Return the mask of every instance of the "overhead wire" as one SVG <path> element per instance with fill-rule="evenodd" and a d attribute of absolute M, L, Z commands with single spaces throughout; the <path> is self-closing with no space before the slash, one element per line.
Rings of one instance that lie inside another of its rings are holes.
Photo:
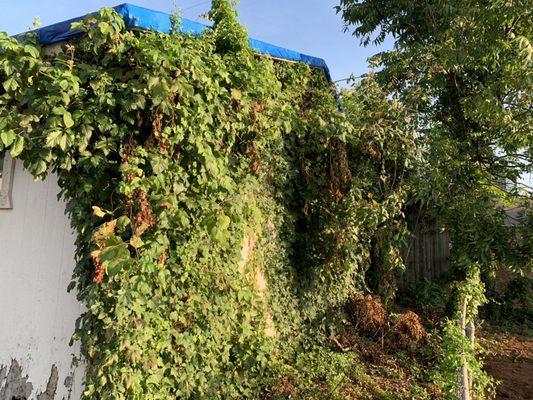
<path fill-rule="evenodd" d="M 183 8 L 182 11 L 184 11 L 192 9 L 203 5 L 209 4 L 212 2 L 210 1 L 203 1 L 198 3 L 197 3 L 188 7 Z"/>

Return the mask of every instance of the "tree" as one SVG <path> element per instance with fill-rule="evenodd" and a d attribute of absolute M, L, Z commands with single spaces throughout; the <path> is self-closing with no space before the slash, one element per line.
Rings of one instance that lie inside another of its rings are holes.
<path fill-rule="evenodd" d="M 517 245 L 515 229 L 503 228 L 506 205 L 521 203 L 526 211 L 524 221 L 531 210 L 532 189 L 521 183 L 520 177 L 532 171 L 533 143 L 532 124 L 533 4 L 531 0 L 516 1 L 450 0 L 342 0 L 337 9 L 342 15 L 348 30 L 361 39 L 362 44 L 381 43 L 390 35 L 395 41 L 394 49 L 375 55 L 370 62 L 379 69 L 377 78 L 381 84 L 399 94 L 403 102 L 415 107 L 422 127 L 419 138 L 423 151 L 413 183 L 413 200 L 429 205 L 451 235 L 453 261 L 458 270 L 464 272 L 472 265 L 481 265 L 486 271 L 497 261 L 515 267 L 531 266 L 531 244 L 526 234 Z"/>
<path fill-rule="evenodd" d="M 480 279 L 503 265 L 516 269 L 530 269 L 533 264 L 533 242 L 527 228 L 531 226 L 533 189 L 521 183 L 520 177 L 533 169 L 532 97 L 533 93 L 533 1 L 481 0 L 342 0 L 337 9 L 344 19 L 346 30 L 352 30 L 364 45 L 382 43 L 388 36 L 394 39 L 394 49 L 377 54 L 370 60 L 377 70 L 377 81 L 415 110 L 418 124 L 421 128 L 418 136 L 421 155 L 411 174 L 411 202 L 429 211 L 450 234 L 453 277 L 458 281 L 453 285 L 458 306 L 469 307 L 462 314 L 464 322 L 475 320 L 479 305 L 486 300 Z M 442 347 L 446 355 L 441 358 L 440 368 L 444 382 L 443 391 L 448 399 L 457 398 L 457 366 L 467 366 L 474 377 L 474 395 L 483 399 L 490 389 L 490 382 L 472 353 L 469 362 L 463 356 L 472 351 L 455 321 L 448 321 L 442 335 Z M 524 210 L 521 220 L 513 227 L 505 226 L 505 207 L 521 204 Z M 458 344 L 454 351 L 450 343 Z M 462 312 L 455 312 L 454 320 Z"/>

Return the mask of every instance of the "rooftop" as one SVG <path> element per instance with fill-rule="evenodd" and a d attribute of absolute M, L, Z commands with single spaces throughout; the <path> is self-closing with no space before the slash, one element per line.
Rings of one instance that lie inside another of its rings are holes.
<path fill-rule="evenodd" d="M 126 3 L 113 7 L 123 18 L 128 29 L 135 29 L 152 30 L 164 33 L 169 33 L 172 25 L 171 20 L 171 15 L 169 14 Z M 266 55 L 278 59 L 294 62 L 300 62 L 323 70 L 329 80 L 331 81 L 331 77 L 329 69 L 325 61 L 321 58 L 311 56 L 254 39 L 249 39 L 251 48 L 258 54 Z M 83 33 L 81 31 L 71 30 L 71 24 L 81 20 L 86 16 L 82 16 L 37 29 L 36 31 L 39 41 L 43 45 L 48 45 L 68 40 Z M 181 29 L 183 33 L 198 36 L 204 31 L 211 28 L 206 25 L 183 18 Z"/>

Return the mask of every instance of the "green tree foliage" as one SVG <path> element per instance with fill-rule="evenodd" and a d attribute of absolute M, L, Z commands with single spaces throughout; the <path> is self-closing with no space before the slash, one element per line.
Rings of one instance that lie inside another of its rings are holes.
<path fill-rule="evenodd" d="M 365 288 L 364 272 L 370 263 L 372 237 L 383 238 L 379 254 L 392 269 L 400 266 L 397 249 L 402 240 L 401 210 L 405 196 L 404 173 L 413 161 L 415 125 L 404 107 L 371 79 L 341 96 L 347 111 L 341 112 L 322 71 L 312 71 L 308 66 L 276 62 L 251 55 L 245 34 L 229 1 L 214 1 L 211 14 L 216 27 L 197 38 L 178 33 L 179 20 L 175 19 L 172 35 L 126 30 L 122 18 L 109 8 L 73 26 L 85 33 L 56 52 L 45 51 L 30 34 L 23 43 L 0 34 L 0 152 L 10 151 L 38 179 L 53 171 L 59 175 L 59 182 L 77 238 L 76 265 L 73 284 L 87 309 L 78 321 L 74 339 L 80 341 L 86 361 L 86 397 L 94 399 L 204 399 L 257 398 L 267 374 L 275 373 L 275 364 L 292 363 L 307 344 L 324 337 L 332 328 L 336 313 L 356 287 Z"/>
<path fill-rule="evenodd" d="M 411 180 L 411 201 L 427 209 L 450 234 L 452 263 L 457 281 L 464 280 L 457 295 L 462 298 L 467 297 L 477 298 L 482 289 L 473 276 L 492 274 L 496 267 L 504 265 L 518 271 L 529 271 L 533 264 L 533 244 L 530 231 L 533 190 L 522 183 L 520 177 L 533 171 L 533 112 L 532 108 L 533 80 L 533 1 L 433 0 L 427 1 L 341 0 L 337 9 L 342 15 L 348 29 L 361 39 L 362 44 L 381 43 L 389 36 L 395 41 L 394 49 L 374 55 L 370 60 L 378 70 L 377 79 L 380 84 L 399 96 L 401 102 L 414 108 L 420 128 L 418 140 L 422 153 L 415 166 Z M 462 333 L 449 321 L 444 336 L 445 367 L 451 377 L 460 361 L 456 349 L 464 348 Z M 525 210 L 513 227 L 505 226 L 505 209 L 520 206 Z M 488 381 L 478 373 L 478 397 L 482 395 Z M 445 383 L 447 395 L 454 399 L 455 389 L 452 377 Z M 481 303 L 477 300 L 469 310 L 470 317 L 474 318 Z M 481 371 L 473 361 L 470 368 Z"/>
<path fill-rule="evenodd" d="M 521 184 L 519 176 L 532 171 L 533 141 L 532 127 L 533 5 L 532 1 L 422 1 L 342 0 L 338 8 L 347 24 L 365 45 L 373 41 L 380 44 L 389 35 L 395 40 L 395 49 L 375 55 L 371 61 L 381 68 L 377 80 L 401 96 L 402 101 L 416 108 L 422 129 L 420 139 L 424 152 L 413 183 L 414 197 L 430 206 L 451 234 L 454 263 L 461 268 L 480 262 L 485 271 L 496 260 L 516 268 L 531 267 L 532 245 L 526 234 L 519 246 L 515 243 L 517 235 L 513 228 L 503 229 L 504 208 L 519 204 L 531 210 L 532 189 Z M 510 188 L 501 185 L 510 182 L 517 186 Z"/>

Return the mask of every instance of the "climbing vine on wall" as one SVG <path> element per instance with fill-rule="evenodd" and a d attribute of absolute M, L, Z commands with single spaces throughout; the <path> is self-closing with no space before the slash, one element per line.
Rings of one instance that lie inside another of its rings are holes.
<path fill-rule="evenodd" d="M 402 267 L 398 252 L 405 230 L 401 222 L 404 178 L 414 154 L 414 126 L 407 111 L 369 79 L 340 95 L 345 111 L 340 111 L 331 86 L 320 71 L 254 56 L 229 0 L 213 1 L 214 28 L 198 38 L 176 32 L 168 34 L 127 30 L 121 17 L 109 8 L 73 26 L 85 33 L 56 51 L 42 48 L 31 34 L 22 41 L 0 34 L 0 152 L 10 151 L 37 179 L 56 172 L 73 226 L 78 234 L 73 286 L 88 309 L 78 320 L 74 337 L 81 342 L 86 362 L 86 397 L 95 399 L 254 398 L 261 389 L 262 378 L 298 344 L 330 329 L 332 310 L 339 309 L 353 290 L 366 288 L 365 274 L 376 252 L 388 273 Z M 382 245 L 373 249 L 377 237 Z"/>

